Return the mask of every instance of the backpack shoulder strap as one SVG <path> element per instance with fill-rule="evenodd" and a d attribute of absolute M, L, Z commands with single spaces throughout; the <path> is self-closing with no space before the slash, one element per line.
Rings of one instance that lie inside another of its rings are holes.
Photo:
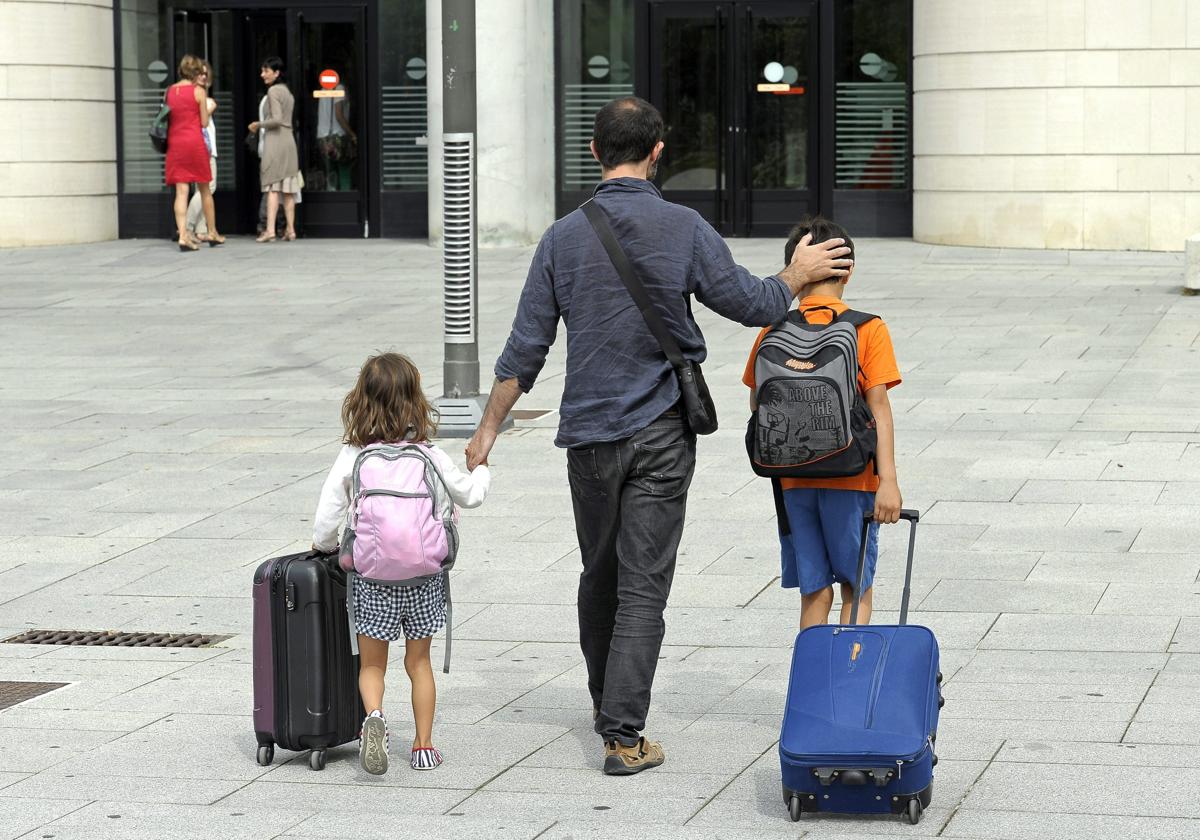
<path fill-rule="evenodd" d="M 836 317 L 837 322 L 849 323 L 857 329 L 870 322 L 879 319 L 878 315 L 857 311 L 852 309 L 848 309 Z"/>

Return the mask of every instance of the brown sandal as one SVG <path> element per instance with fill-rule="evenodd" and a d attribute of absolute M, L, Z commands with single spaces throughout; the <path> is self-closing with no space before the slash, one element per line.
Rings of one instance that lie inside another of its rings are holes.
<path fill-rule="evenodd" d="M 269 235 L 265 232 L 259 234 L 255 241 L 258 243 L 263 243 L 272 242 L 276 241 L 277 237 L 273 233 Z"/>

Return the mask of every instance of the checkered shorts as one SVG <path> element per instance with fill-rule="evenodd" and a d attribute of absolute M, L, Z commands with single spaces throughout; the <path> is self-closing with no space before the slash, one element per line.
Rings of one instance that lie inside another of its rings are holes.
<path fill-rule="evenodd" d="M 385 641 L 395 641 L 401 638 L 420 639 L 431 637 L 445 626 L 447 613 L 444 577 L 439 576 L 418 587 L 405 587 L 376 584 L 357 577 L 353 582 L 355 622 L 358 634 Z"/>

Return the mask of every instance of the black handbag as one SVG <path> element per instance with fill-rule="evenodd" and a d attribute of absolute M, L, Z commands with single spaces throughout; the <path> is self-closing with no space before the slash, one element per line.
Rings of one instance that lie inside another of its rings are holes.
<path fill-rule="evenodd" d="M 693 432 L 699 435 L 711 434 L 717 430 L 718 424 L 715 407 L 698 363 L 685 359 L 678 345 L 650 300 L 630 261 L 614 235 L 602 210 L 590 199 L 581 208 L 596 233 L 618 273 L 637 305 L 647 325 L 674 369 L 678 379 L 687 421 Z"/>
<path fill-rule="evenodd" d="M 165 102 L 165 95 L 159 112 L 153 121 L 148 132 L 150 141 L 154 149 L 160 154 L 165 154 L 167 150 L 168 123 L 170 108 Z"/>
<path fill-rule="evenodd" d="M 258 132 L 251 131 L 247 133 L 243 141 L 248 151 L 256 155 L 258 154 L 259 138 Z"/>

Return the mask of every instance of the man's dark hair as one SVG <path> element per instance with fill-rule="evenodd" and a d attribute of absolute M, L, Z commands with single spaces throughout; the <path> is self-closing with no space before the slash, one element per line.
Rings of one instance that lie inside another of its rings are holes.
<path fill-rule="evenodd" d="M 664 124 L 660 113 L 653 105 L 637 97 L 630 96 L 609 101 L 595 116 L 593 135 L 597 155 L 603 168 L 610 169 L 625 163 L 645 160 L 664 135 Z"/>
<path fill-rule="evenodd" d="M 819 215 L 803 217 L 791 231 L 785 247 L 785 266 L 791 263 L 796 248 L 801 240 L 806 234 L 811 233 L 812 237 L 811 243 L 814 244 L 837 238 L 845 239 L 845 246 L 851 250 L 845 257 L 852 260 L 854 256 L 854 245 L 850 236 L 842 226 Z"/>

